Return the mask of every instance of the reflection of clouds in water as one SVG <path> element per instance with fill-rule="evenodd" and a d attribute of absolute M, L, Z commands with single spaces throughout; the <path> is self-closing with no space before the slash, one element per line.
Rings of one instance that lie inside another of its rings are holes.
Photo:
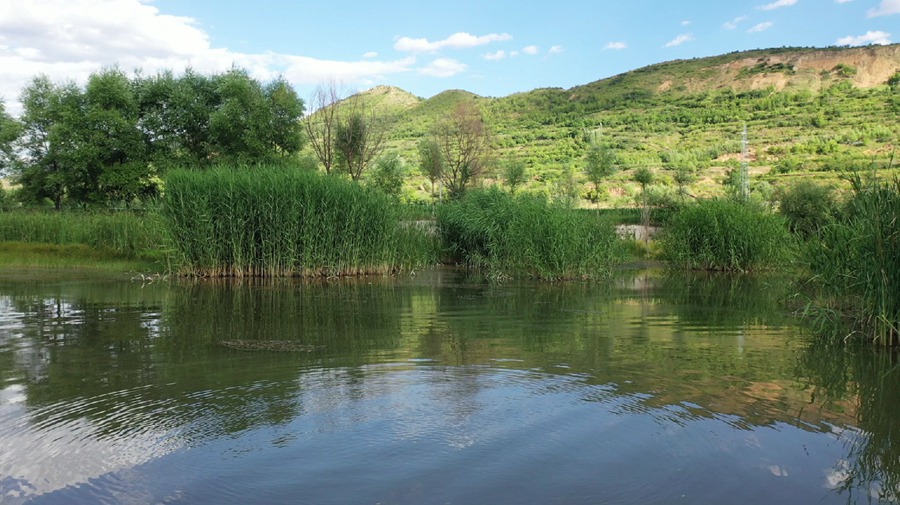
<path fill-rule="evenodd" d="M 779 477 L 788 477 L 788 473 L 787 469 L 782 467 L 778 465 L 773 465 L 768 467 L 768 469 L 772 475 Z"/>
<path fill-rule="evenodd" d="M 174 433 L 153 431 L 145 427 L 140 431 L 134 430 L 110 433 L 108 429 L 85 418 L 65 418 L 67 412 L 42 410 L 37 412 L 48 416 L 37 421 L 33 413 L 26 410 L 20 397 L 21 385 L 5 388 L 0 395 L 0 438 L 3 442 L 3 449 L 0 453 L 0 503 L 19 503 L 38 495 L 52 492 L 70 486 L 82 484 L 105 474 L 133 467 L 177 450 L 182 445 Z"/>
<path fill-rule="evenodd" d="M 835 489 L 843 487 L 848 482 L 851 477 L 849 461 L 844 460 L 839 460 L 833 468 L 826 470 L 826 486 L 830 489 Z"/>

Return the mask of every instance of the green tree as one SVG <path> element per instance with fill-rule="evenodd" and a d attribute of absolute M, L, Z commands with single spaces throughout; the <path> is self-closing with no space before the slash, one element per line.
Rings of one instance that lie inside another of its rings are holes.
<path fill-rule="evenodd" d="M 13 118 L 6 112 L 4 104 L 0 100 L 0 174 L 4 173 L 14 165 L 16 159 L 15 154 L 15 145 L 22 132 L 22 127 L 21 123 Z"/>
<path fill-rule="evenodd" d="M 368 184 L 389 195 L 395 197 L 399 197 L 402 191 L 406 168 L 402 158 L 395 153 L 391 152 L 378 159 L 370 176 L 367 180 Z"/>
<path fill-rule="evenodd" d="M 441 155 L 440 147 L 433 138 L 425 138 L 420 141 L 418 145 L 419 165 L 419 171 L 431 182 L 431 194 L 434 195 L 435 191 L 435 183 L 440 181 L 443 168 L 443 161 Z"/>
<path fill-rule="evenodd" d="M 647 187 L 654 181 L 655 177 L 654 172 L 650 169 L 646 167 L 640 167 L 634 171 L 632 179 L 641 186 L 641 196 L 642 210 L 641 214 L 643 227 L 649 226 L 650 220 L 650 210 L 648 205 L 647 192 Z"/>
<path fill-rule="evenodd" d="M 590 135 L 588 147 L 585 156 L 585 166 L 584 170 L 588 180 L 593 183 L 595 191 L 597 191 L 601 182 L 615 173 L 618 169 L 618 160 L 616 154 L 610 147 L 603 143 L 598 135 Z"/>
<path fill-rule="evenodd" d="M 677 192 L 683 204 L 689 194 L 688 192 L 688 188 L 692 183 L 696 181 L 697 177 L 692 169 L 686 166 L 683 166 L 676 169 L 674 176 L 674 180 L 678 188 Z"/>
<path fill-rule="evenodd" d="M 514 194 L 517 188 L 527 180 L 527 168 L 525 162 L 521 160 L 508 160 L 504 165 L 502 174 L 503 180 L 509 189 L 510 193 Z"/>
<path fill-rule="evenodd" d="M 378 117 L 372 112 L 367 112 L 365 107 L 361 100 L 355 99 L 346 105 L 349 109 L 338 121 L 335 130 L 334 147 L 338 164 L 342 171 L 350 175 L 352 180 L 359 180 L 369 165 L 380 153 L 384 148 L 386 137 L 386 128 L 383 119 Z"/>

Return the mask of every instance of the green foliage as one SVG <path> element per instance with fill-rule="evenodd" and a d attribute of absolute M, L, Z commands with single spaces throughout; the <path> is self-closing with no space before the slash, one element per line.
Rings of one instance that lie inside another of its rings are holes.
<path fill-rule="evenodd" d="M 844 78 L 855 76 L 857 73 L 857 69 L 849 65 L 842 63 L 838 63 L 832 70 L 835 74 L 841 77 L 846 77 Z"/>
<path fill-rule="evenodd" d="M 900 340 L 900 240 L 900 179 L 884 182 L 875 180 L 865 181 L 856 173 L 851 180 L 854 194 L 844 209 L 842 219 L 821 229 L 817 240 L 812 240 L 806 250 L 806 257 L 815 281 L 824 291 L 827 298 L 819 309 L 831 310 L 853 318 L 872 339 L 885 345 L 896 345 Z"/>
<path fill-rule="evenodd" d="M 662 248 L 664 257 L 675 265 L 691 269 L 737 271 L 745 272 L 775 267 L 789 257 L 791 240 L 784 218 L 756 206 L 727 199 L 702 200 L 683 208 L 672 217 L 663 237 Z"/>
<path fill-rule="evenodd" d="M 805 239 L 815 236 L 819 228 L 832 222 L 839 215 L 839 207 L 833 187 L 809 181 L 801 181 L 801 182 L 778 192 L 776 197 L 779 202 L 779 213 L 787 219 L 790 230 Z"/>
<path fill-rule="evenodd" d="M 594 213 L 587 213 L 549 202 L 541 196 L 527 194 L 511 195 L 495 188 L 471 190 L 462 199 L 445 204 L 439 208 L 438 223 L 440 234 L 454 259 L 470 267 L 485 270 L 493 277 L 523 276 L 544 279 L 600 278 L 608 275 L 616 259 L 618 247 L 613 227 Z"/>
<path fill-rule="evenodd" d="M 618 161 L 614 151 L 608 146 L 604 144 L 597 138 L 592 137 L 585 158 L 585 173 L 589 181 L 591 181 L 596 189 L 602 181 L 615 173 L 618 169 L 617 165 Z"/>
<path fill-rule="evenodd" d="M 377 189 L 395 198 L 399 198 L 402 191 L 404 179 L 406 174 L 406 168 L 402 158 L 397 153 L 391 152 L 380 158 L 377 162 L 373 171 L 367 180 L 368 185 Z"/>
<path fill-rule="evenodd" d="M 163 210 L 174 247 L 174 262 L 182 273 L 206 276 L 324 276 L 385 273 L 430 262 L 427 239 L 422 231 L 400 225 L 393 201 L 382 193 L 339 178 L 320 175 L 306 170 L 262 166 L 233 168 L 219 167 L 203 172 L 180 170 L 174 171 L 167 177 Z"/>
<path fill-rule="evenodd" d="M 159 252 L 164 248 L 165 234 L 162 218 L 154 211 L 138 213 L 132 212 L 69 212 L 16 210 L 0 213 L 0 242 L 15 242 L 63 245 L 81 244 L 100 251 L 106 251 L 125 258 L 159 256 Z"/>
<path fill-rule="evenodd" d="M 900 71 L 896 71 L 887 81 L 887 84 L 892 87 L 900 86 Z"/>
<path fill-rule="evenodd" d="M 509 160 L 504 164 L 503 169 L 502 178 L 504 183 L 509 189 L 511 193 L 515 193 L 516 189 L 521 185 L 527 181 L 527 168 L 524 162 L 520 160 Z"/>

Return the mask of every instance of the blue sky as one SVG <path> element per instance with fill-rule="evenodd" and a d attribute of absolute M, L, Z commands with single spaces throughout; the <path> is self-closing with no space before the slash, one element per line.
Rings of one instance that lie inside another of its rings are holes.
<path fill-rule="evenodd" d="M 900 0 L 636 0 L 624 1 L 586 0 L 550 2 L 466 0 L 447 1 L 409 0 L 385 2 L 364 1 L 208 0 L 0 0 L 0 95 L 15 114 L 20 88 L 40 72 L 60 81 L 70 79 L 81 82 L 93 71 L 114 64 L 127 71 L 140 68 L 147 74 L 166 68 L 180 73 L 187 65 L 204 72 L 218 72 L 237 64 L 262 81 L 282 75 L 295 85 L 301 96 L 309 97 L 318 82 L 337 80 L 350 92 L 382 84 L 398 86 L 426 99 L 446 89 L 464 89 L 486 96 L 503 96 L 542 87 L 571 87 L 662 61 L 715 55 L 739 50 L 788 46 L 866 45 L 900 42 Z"/>

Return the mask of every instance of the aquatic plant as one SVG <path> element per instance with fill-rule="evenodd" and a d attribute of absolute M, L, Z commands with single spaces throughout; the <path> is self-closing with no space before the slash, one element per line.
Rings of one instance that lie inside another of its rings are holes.
<path fill-rule="evenodd" d="M 177 170 L 170 173 L 166 181 L 163 210 L 174 249 L 174 265 L 180 273 L 204 276 L 328 276 L 385 273 L 416 267 L 433 260 L 429 237 L 420 230 L 400 223 L 396 207 L 390 198 L 382 193 L 339 178 L 291 168 L 259 166 L 238 168 L 220 167 L 206 171 Z"/>
<path fill-rule="evenodd" d="M 662 256 L 676 266 L 692 269 L 734 271 L 742 272 L 772 268 L 781 264 L 790 257 L 792 240 L 783 218 L 751 203 L 745 203 L 727 199 L 710 199 L 701 201 L 683 208 L 673 216 L 662 238 Z"/>
<path fill-rule="evenodd" d="M 871 339 L 885 345 L 896 345 L 900 336 L 900 179 L 895 178 L 887 183 L 873 179 L 866 181 L 857 174 L 850 177 L 853 193 L 844 210 L 842 219 L 821 229 L 817 240 L 813 240 L 804 251 L 815 285 L 821 288 L 823 297 L 812 304 L 818 313 L 833 313 L 839 316 L 848 316 L 857 322 Z"/>
<path fill-rule="evenodd" d="M 612 225 L 595 214 L 582 212 L 548 201 L 545 197 L 527 194 L 511 195 L 496 188 L 472 190 L 463 198 L 441 206 L 438 213 L 438 229 L 449 253 L 454 260 L 476 269 L 483 269 L 494 277 L 521 276 L 551 280 L 562 279 L 602 277 L 608 275 L 620 251 Z"/>

